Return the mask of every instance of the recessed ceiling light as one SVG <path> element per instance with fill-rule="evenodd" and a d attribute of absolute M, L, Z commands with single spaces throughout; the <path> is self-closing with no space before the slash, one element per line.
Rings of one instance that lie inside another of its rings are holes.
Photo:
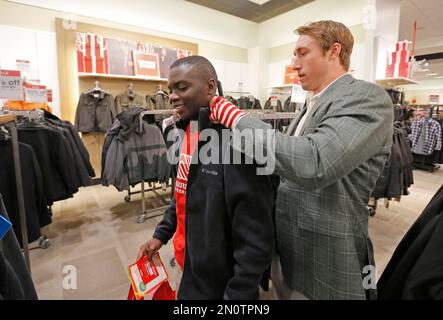
<path fill-rule="evenodd" d="M 428 65 L 429 67 L 429 63 L 427 62 L 423 65 L 427 67 Z"/>
<path fill-rule="evenodd" d="M 250 0 L 248 1 L 253 2 L 257 4 L 262 5 L 265 3 L 271 1 L 269 0 Z"/>
<path fill-rule="evenodd" d="M 435 76 L 439 74 L 437 73 L 430 73 L 426 74 L 426 76 Z"/>
<path fill-rule="evenodd" d="M 437 79 L 443 79 L 443 76 L 436 76 L 438 77 L 434 77 Z"/>

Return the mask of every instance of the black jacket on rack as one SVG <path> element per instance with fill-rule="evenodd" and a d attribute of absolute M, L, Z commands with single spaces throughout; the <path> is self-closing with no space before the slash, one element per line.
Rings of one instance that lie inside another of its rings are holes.
<path fill-rule="evenodd" d="M 71 135 L 76 146 L 79 152 L 83 162 L 87 170 L 90 177 L 95 177 L 95 172 L 90 161 L 90 158 L 89 153 L 79 135 L 72 124 L 68 121 L 62 121 L 62 126 L 70 131 Z"/>
<path fill-rule="evenodd" d="M 272 106 L 271 99 L 271 97 L 269 97 L 266 102 L 264 106 L 264 109 L 267 110 L 273 110 L 277 112 L 282 112 L 283 110 L 281 101 L 278 98 L 276 102 L 276 106 Z"/>
<path fill-rule="evenodd" d="M 43 180 L 38 162 L 31 147 L 25 144 L 19 143 L 19 149 L 20 163 L 23 185 L 25 212 L 27 224 L 27 229 L 28 241 L 32 242 L 36 240 L 41 236 L 40 229 L 41 228 L 51 223 L 51 216 L 46 205 L 46 200 L 43 185 Z M 14 168 L 12 149 L 12 145 L 10 141 L 0 141 L 0 193 L 3 194 L 4 203 L 8 212 L 16 235 L 21 245 L 22 243 L 22 234 L 20 226 L 20 221 L 19 208 L 16 190 L 16 182 Z"/>
<path fill-rule="evenodd" d="M 261 104 L 259 100 L 255 98 L 250 99 L 249 97 L 242 97 L 237 100 L 238 104 L 238 107 L 241 109 L 255 109 L 260 110 L 262 109 Z"/>
<path fill-rule="evenodd" d="M 405 127 L 401 122 L 396 122 L 394 126 L 393 135 L 393 141 L 391 149 L 391 155 L 386 163 L 383 171 L 376 184 L 371 196 L 375 198 L 396 198 L 404 195 L 408 195 L 408 188 L 414 183 L 413 178 L 413 164 L 412 152 L 409 144 Z"/>
<path fill-rule="evenodd" d="M 30 145 L 33 149 L 41 169 L 43 178 L 43 183 L 46 197 L 49 206 L 55 201 L 64 200 L 73 196 L 78 190 L 79 185 L 74 177 L 76 170 L 72 153 L 68 148 L 68 141 L 61 133 L 44 125 L 32 122 L 25 122 L 18 125 L 18 135 L 19 141 Z"/>
<path fill-rule="evenodd" d="M 441 254 L 443 245 L 443 185 L 437 192 L 431 200 L 420 216 L 415 222 L 400 242 L 380 278 L 377 284 L 378 295 L 380 300 L 419 299 L 434 299 L 443 300 L 443 255 Z"/>
<path fill-rule="evenodd" d="M 296 103 L 291 102 L 291 96 L 289 96 L 285 101 L 283 107 L 283 111 L 286 112 L 295 112 L 296 110 Z"/>
<path fill-rule="evenodd" d="M 438 164 L 443 164 L 443 148 L 440 149 L 442 150 L 436 150 L 433 155 L 433 161 L 431 162 Z M 443 139 L 443 119 L 436 119 L 436 121 L 438 121 L 441 127 L 442 141 Z"/>
<path fill-rule="evenodd" d="M 58 130 L 66 138 L 68 150 L 71 152 L 76 170 L 74 177 L 77 182 L 78 186 L 88 186 L 92 183 L 90 177 L 95 176 L 94 170 L 91 165 L 89 159 L 89 155 L 85 147 L 78 134 L 75 130 L 71 123 L 66 121 L 62 121 L 57 117 L 53 115 L 48 112 L 45 112 L 46 123 L 49 127 Z"/>
<path fill-rule="evenodd" d="M 188 180 L 186 200 L 186 244 L 183 275 L 178 293 L 178 299 L 252 299 L 257 298 L 259 283 L 263 274 L 270 265 L 274 247 L 274 235 L 272 219 L 272 212 L 274 201 L 274 192 L 270 177 L 256 174 L 257 164 L 203 164 L 200 155 L 197 163 L 191 162 Z M 174 198 L 152 236 L 165 244 L 172 238 L 176 230 L 176 203 Z M 211 124 L 211 128 L 220 135 L 220 139 L 212 139 L 208 142 L 200 141 L 194 154 L 198 155 L 203 147 L 217 151 L 220 158 L 229 150 L 234 151 L 221 137 L 223 126 Z M 183 133 L 189 122 L 179 121 L 176 125 Z M 177 156 L 182 143 L 178 143 L 171 153 Z"/>
<path fill-rule="evenodd" d="M 30 275 L 25 263 L 23 255 L 16 237 L 15 238 L 14 229 L 10 229 L 0 241 L 0 300 L 36 300 L 38 299 L 36 291 Z M 0 193 L 0 215 L 9 220 L 7 212 L 2 200 L 2 196 Z"/>

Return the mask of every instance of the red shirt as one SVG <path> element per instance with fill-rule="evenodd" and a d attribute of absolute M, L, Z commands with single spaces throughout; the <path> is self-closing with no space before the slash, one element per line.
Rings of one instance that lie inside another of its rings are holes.
<path fill-rule="evenodd" d="M 184 265 L 185 235 L 185 225 L 186 203 L 186 189 L 188 180 L 189 170 L 192 158 L 192 155 L 198 143 L 199 136 L 199 132 L 197 131 L 190 133 L 190 125 L 187 126 L 185 137 L 181 147 L 179 163 L 175 187 L 174 196 L 176 203 L 176 211 L 177 225 L 175 234 L 173 240 L 175 257 L 182 270 Z"/>

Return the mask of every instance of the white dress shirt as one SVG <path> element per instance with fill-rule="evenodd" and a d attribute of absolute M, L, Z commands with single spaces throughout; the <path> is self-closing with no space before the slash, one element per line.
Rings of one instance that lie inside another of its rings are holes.
<path fill-rule="evenodd" d="M 336 81 L 342 77 L 348 73 L 346 73 L 336 79 L 329 84 L 320 92 L 312 96 L 312 92 L 308 94 L 307 101 L 307 109 L 305 113 L 298 124 L 296 129 L 294 133 L 294 136 L 299 136 L 299 135 L 308 116 L 310 116 L 310 112 L 318 100 L 318 99 L 324 91 Z"/>

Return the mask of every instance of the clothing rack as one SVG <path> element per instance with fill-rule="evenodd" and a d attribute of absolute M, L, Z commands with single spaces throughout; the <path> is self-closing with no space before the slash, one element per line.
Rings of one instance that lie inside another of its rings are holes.
<path fill-rule="evenodd" d="M 432 173 L 439 169 L 440 165 L 432 163 L 432 155 L 423 155 L 413 154 L 414 159 L 413 166 L 414 168 L 419 169 L 426 170 Z M 425 160 L 430 159 L 429 162 Z"/>
<path fill-rule="evenodd" d="M 271 111 L 262 110 L 264 111 L 256 110 L 243 110 L 245 113 L 261 120 L 274 120 L 274 128 L 276 128 L 277 124 L 277 120 L 282 119 L 293 119 L 298 114 L 295 112 L 279 112 Z"/>
<path fill-rule="evenodd" d="M 39 109 L 33 110 L 13 110 L 5 109 L 6 114 L 14 115 L 16 119 L 20 119 L 20 117 L 24 117 L 30 119 L 34 121 L 39 119 L 44 118 L 44 111 Z M 39 241 L 39 243 L 38 247 L 31 248 L 28 250 L 32 250 L 40 248 L 43 249 L 47 249 L 51 245 L 51 241 L 50 240 L 47 236 L 43 234 L 38 241 Z M 52 206 L 49 206 L 49 210 L 52 215 Z"/>
<path fill-rule="evenodd" d="M 21 174 L 20 161 L 18 139 L 16 123 L 16 116 L 12 114 L 6 114 L 4 115 L 0 115 L 0 124 L 9 129 L 11 135 L 14 165 L 14 169 L 15 173 L 17 194 L 21 228 L 22 234 L 22 243 L 26 266 L 31 274 L 31 269 L 29 256 L 29 252 L 27 230 L 25 210 L 23 191 L 22 176 Z"/>

